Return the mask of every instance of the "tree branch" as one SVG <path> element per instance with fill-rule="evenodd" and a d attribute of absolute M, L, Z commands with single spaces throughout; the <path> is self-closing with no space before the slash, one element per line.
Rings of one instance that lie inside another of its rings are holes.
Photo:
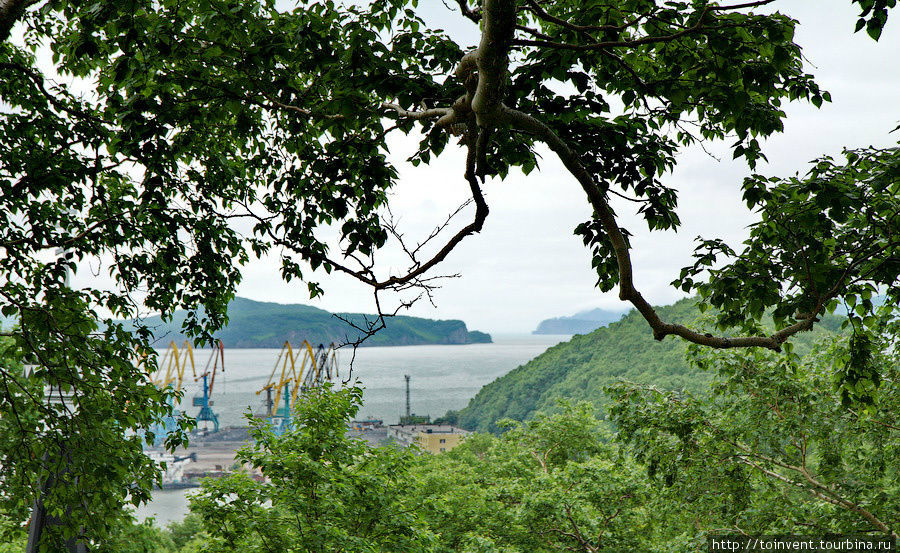
<path fill-rule="evenodd" d="M 763 347 L 780 352 L 782 343 L 795 333 L 811 329 L 815 321 L 814 317 L 800 321 L 769 336 L 756 336 L 729 338 L 700 333 L 682 325 L 663 322 L 654 309 L 634 286 L 632 263 L 628 244 L 607 201 L 605 193 L 581 163 L 576 154 L 550 127 L 528 114 L 505 107 L 504 115 L 507 122 L 514 127 L 537 136 L 553 150 L 582 187 L 613 247 L 616 256 L 619 273 L 619 298 L 633 304 L 652 328 L 655 340 L 661 340 L 668 335 L 676 335 L 694 343 L 720 349 L 740 347 Z M 822 299 L 813 316 L 819 312 L 827 299 Z"/>
<path fill-rule="evenodd" d="M 859 505 L 838 495 L 833 489 L 815 479 L 808 471 L 805 466 L 797 466 L 786 464 L 764 455 L 753 451 L 748 447 L 734 442 L 730 442 L 744 451 L 748 455 L 798 473 L 813 487 L 806 487 L 802 483 L 788 478 L 751 461 L 744 456 L 738 455 L 737 458 L 742 462 L 772 477 L 805 490 L 823 501 L 842 507 L 857 513 L 878 529 L 896 538 L 898 534 L 872 513 Z"/>
<path fill-rule="evenodd" d="M 526 8 L 533 12 L 538 18 L 555 24 L 570 30 L 581 32 L 598 31 L 620 31 L 639 22 L 641 18 L 641 15 L 631 20 L 620 25 L 578 25 L 554 16 L 550 14 L 535 0 L 527 0 L 527 4 Z"/>
<path fill-rule="evenodd" d="M 468 0 L 457 0 L 457 3 L 463 16 L 464 16 L 472 21 L 477 23 L 481 21 L 481 16 L 478 10 L 472 10 L 468 5 Z"/>
<path fill-rule="evenodd" d="M 483 31 L 477 53 L 476 61 L 478 69 L 478 83 L 471 102 L 472 111 L 476 114 L 476 121 L 479 127 L 489 127 L 494 125 L 501 111 L 509 63 L 509 52 L 514 33 L 516 21 L 515 1 L 507 0 L 484 0 L 484 12 Z"/>
<path fill-rule="evenodd" d="M 489 212 L 488 206 L 483 196 L 476 174 L 476 165 L 477 157 L 475 144 L 471 144 L 475 139 L 469 139 L 465 176 L 469 184 L 476 210 L 473 221 L 458 231 L 433 257 L 405 275 L 400 277 L 392 277 L 372 285 L 377 289 L 385 289 L 406 283 L 416 278 L 440 262 L 465 238 L 470 235 L 481 231 L 485 220 Z"/>
<path fill-rule="evenodd" d="M 439 118 L 445 116 L 451 112 L 451 108 L 436 108 L 419 111 L 412 111 L 403 109 L 402 107 L 396 104 L 385 103 L 380 106 L 384 109 L 395 111 L 400 117 L 409 118 L 416 120 L 421 120 L 435 118 Z"/>
<path fill-rule="evenodd" d="M 39 92 L 58 110 L 78 118 L 93 121 L 93 122 L 106 124 L 108 123 L 99 117 L 69 106 L 51 94 L 46 88 L 43 76 L 31 69 L 23 65 L 16 63 L 0 63 L 0 70 L 11 70 L 21 73 L 36 86 Z"/>

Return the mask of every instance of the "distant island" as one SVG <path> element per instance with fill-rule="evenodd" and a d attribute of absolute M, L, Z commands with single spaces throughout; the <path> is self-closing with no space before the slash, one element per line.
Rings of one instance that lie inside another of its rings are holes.
<path fill-rule="evenodd" d="M 629 310 L 614 311 L 597 308 L 591 310 L 583 311 L 571 316 L 548 319 L 541 321 L 536 329 L 531 333 L 536 335 L 545 334 L 586 334 L 620 320 Z"/>
<path fill-rule="evenodd" d="M 302 304 L 283 304 L 255 301 L 238 297 L 229 304 L 229 324 L 215 335 L 229 348 L 280 348 L 286 340 L 297 343 L 307 340 L 313 345 L 334 343 L 339 344 L 357 339 L 363 334 L 328 311 Z M 465 323 L 460 320 L 437 320 L 405 316 L 395 316 L 386 319 L 386 327 L 365 341 L 361 346 L 395 346 L 412 345 L 492 343 L 491 336 L 486 333 L 468 330 Z M 158 316 L 145 318 L 144 323 L 149 327 L 160 342 L 179 341 L 185 339 L 180 330 L 187 313 L 183 311 L 176 311 L 172 321 L 166 323 Z M 338 315 L 364 328 L 365 319 L 372 320 L 375 316 L 356 313 L 339 313 Z"/>

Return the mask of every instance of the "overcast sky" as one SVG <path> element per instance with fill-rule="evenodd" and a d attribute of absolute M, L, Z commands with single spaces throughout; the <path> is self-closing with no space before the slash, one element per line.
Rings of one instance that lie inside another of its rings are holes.
<path fill-rule="evenodd" d="M 482 232 L 465 240 L 439 268 L 438 273 L 460 273 L 460 278 L 449 280 L 435 294 L 436 307 L 420 301 L 407 314 L 435 318 L 461 318 L 473 329 L 497 333 L 531 332 L 540 320 L 595 307 L 626 309 L 613 293 L 601 294 L 596 288 L 588 251 L 572 233 L 575 226 L 589 218 L 590 210 L 576 181 L 548 154 L 540 169 L 527 176 L 514 172 L 505 181 L 489 180 L 484 187 L 491 212 Z M 796 37 L 820 86 L 832 93 L 833 102 L 818 109 L 803 103 L 789 104 L 785 132 L 768 140 L 763 148 L 770 161 L 757 167 L 760 173 L 783 176 L 806 171 L 806 162 L 823 154 L 838 154 L 843 146 L 894 145 L 900 136 L 888 133 L 900 123 L 900 13 L 895 12 L 878 44 L 863 33 L 852 33 L 858 10 L 847 0 L 793 0 L 778 7 L 801 22 Z M 645 222 L 631 215 L 627 206 L 618 206 L 622 224 L 636 235 L 632 238 L 636 285 L 652 303 L 665 304 L 683 296 L 669 284 L 690 261 L 694 236 L 721 237 L 736 247 L 747 235 L 746 226 L 755 219 L 740 201 L 740 182 L 749 172 L 745 165 L 730 161 L 731 155 L 721 144 L 706 147 L 722 161 L 718 161 L 697 148 L 682 151 L 677 169 L 664 180 L 679 190 L 682 227 L 678 233 L 647 233 Z M 401 181 L 394 191 L 392 207 L 408 237 L 424 236 L 466 197 L 462 151 L 454 148 L 428 167 L 414 168 L 400 163 Z M 255 300 L 285 303 L 310 303 L 330 311 L 373 311 L 371 290 L 347 278 L 333 275 L 321 280 L 326 296 L 311 303 L 302 282 L 282 283 L 276 259 L 264 259 L 246 267 L 238 294 Z M 473 46 L 477 29 L 434 0 L 423 0 L 426 18 Z M 397 140 L 395 157 L 398 162 L 408 156 L 411 140 Z M 469 221 L 460 218 L 457 227 Z"/>

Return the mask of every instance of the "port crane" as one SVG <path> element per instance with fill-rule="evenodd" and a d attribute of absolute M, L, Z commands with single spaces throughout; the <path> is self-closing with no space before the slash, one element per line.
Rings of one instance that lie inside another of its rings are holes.
<path fill-rule="evenodd" d="M 267 383 L 256 394 L 266 393 L 264 417 L 268 418 L 278 436 L 291 429 L 291 409 L 300 395 L 310 389 L 321 386 L 325 382 L 338 377 L 336 348 L 333 343 L 326 348 L 322 343 L 315 350 L 308 341 L 304 340 L 296 350 L 289 341 L 285 342 L 277 358 Z"/>
<path fill-rule="evenodd" d="M 326 348 L 323 344 L 319 344 L 318 348 L 312 358 L 311 369 L 303 377 L 302 390 L 309 389 L 321 386 L 325 382 L 338 378 L 338 371 L 337 352 L 333 343 Z"/>
<path fill-rule="evenodd" d="M 193 350 L 189 342 L 185 341 L 180 349 L 173 339 L 160 359 L 156 370 L 150 377 L 152 383 L 162 390 L 170 386 L 177 392 L 181 390 L 184 378 L 184 374 L 187 364 L 191 364 L 192 370 L 194 365 Z M 170 397 L 170 404 L 173 408 L 171 413 L 152 425 L 149 430 L 154 434 L 154 446 L 160 446 L 168 435 L 176 429 L 177 419 L 182 415 L 181 411 L 175 409 Z M 142 364 L 147 356 L 143 353 L 137 363 Z"/>
<path fill-rule="evenodd" d="M 225 372 L 224 357 L 224 347 L 221 340 L 216 340 L 203 372 L 199 375 L 194 372 L 194 380 L 196 382 L 202 379 L 202 391 L 193 397 L 193 406 L 202 408 L 195 419 L 199 422 L 211 422 L 214 427 L 213 432 L 218 432 L 219 428 L 219 423 L 217 415 L 211 408 L 214 403 L 211 399 L 217 371 Z M 191 349 L 191 356 L 193 360 L 193 353 Z"/>
<path fill-rule="evenodd" d="M 151 376 L 151 380 L 158 388 L 163 389 L 170 386 L 176 391 L 182 390 L 188 365 L 195 382 L 203 380 L 201 391 L 193 397 L 193 406 L 201 408 L 197 418 L 198 422 L 212 422 L 215 433 L 220 429 L 217 414 L 211 409 L 214 403 L 211 399 L 216 375 L 219 371 L 224 372 L 224 347 L 221 341 L 216 341 L 202 373 L 197 374 L 194 350 L 189 341 L 185 340 L 180 347 L 172 340 L 160 359 L 156 370 Z M 178 418 L 183 414 L 174 408 L 172 414 L 165 417 L 149 429 L 155 434 L 154 446 L 159 446 L 168 434 L 175 430 Z M 138 361 L 143 364 L 143 357 Z"/>
<path fill-rule="evenodd" d="M 189 362 L 193 370 L 194 362 L 193 349 L 188 341 L 184 341 L 180 349 L 173 339 L 169 344 L 167 349 L 161 358 L 157 366 L 157 370 L 151 377 L 152 382 L 158 387 L 163 389 L 171 385 L 176 391 L 181 390 L 184 378 L 184 372 Z"/>

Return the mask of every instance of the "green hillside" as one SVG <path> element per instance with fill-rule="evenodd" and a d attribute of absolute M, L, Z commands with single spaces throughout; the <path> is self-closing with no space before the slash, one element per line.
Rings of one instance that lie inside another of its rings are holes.
<path fill-rule="evenodd" d="M 278 348 L 287 340 L 294 342 L 306 340 L 313 344 L 343 343 L 357 338 L 362 334 L 327 311 L 306 305 L 259 302 L 243 298 L 235 298 L 229 306 L 229 325 L 215 335 L 230 348 Z M 404 316 L 398 316 L 386 319 L 386 327 L 364 342 L 363 346 L 384 346 L 440 344 L 490 343 L 492 338 L 487 334 L 468 330 L 464 322 L 459 320 L 436 320 Z M 178 310 L 171 322 L 163 322 L 158 316 L 144 319 L 160 342 L 179 341 L 185 339 L 180 331 L 186 313 Z M 373 319 L 372 315 L 353 313 L 339 314 L 361 327 L 365 327 L 365 318 Z"/>
<path fill-rule="evenodd" d="M 556 345 L 534 359 L 483 387 L 458 415 L 458 424 L 467 429 L 483 431 L 497 431 L 496 421 L 503 418 L 522 420 L 529 418 L 538 410 L 553 411 L 558 397 L 588 400 L 601 407 L 605 402 L 603 387 L 622 379 L 644 384 L 653 384 L 661 388 L 700 391 L 706 387 L 711 377 L 708 373 L 689 368 L 684 358 L 687 343 L 672 335 L 659 342 L 654 340 L 649 327 L 640 314 L 633 310 L 621 320 L 587 334 L 574 336 L 570 341 Z M 663 320 L 690 325 L 700 316 L 693 299 L 684 299 L 672 305 L 657 308 Z M 792 340 L 798 353 L 808 351 L 814 341 L 839 327 L 840 321 L 837 317 L 827 317 L 815 331 L 796 336 Z"/>

